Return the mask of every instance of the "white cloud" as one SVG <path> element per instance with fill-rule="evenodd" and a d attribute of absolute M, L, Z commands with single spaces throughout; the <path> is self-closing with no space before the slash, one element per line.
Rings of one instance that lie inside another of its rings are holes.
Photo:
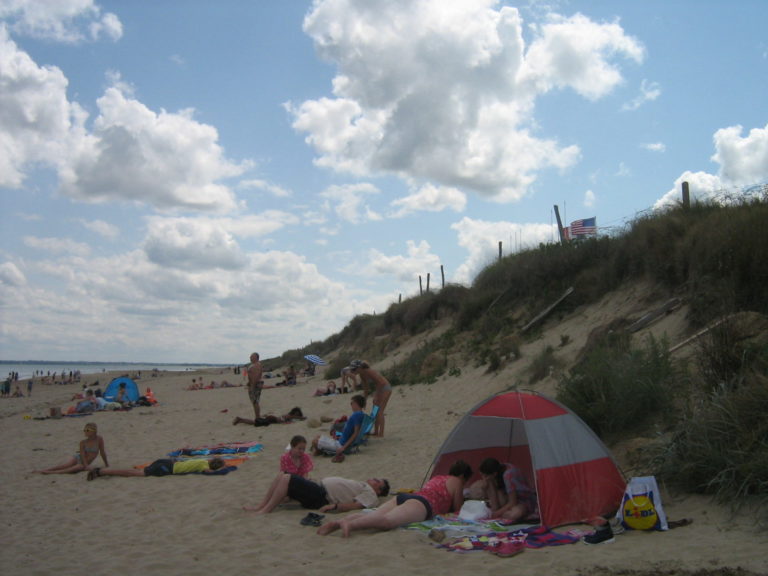
<path fill-rule="evenodd" d="M 40 67 L 10 39 L 4 26 L 0 25 L 0 123 L 0 187 L 20 188 L 24 181 L 26 168 L 35 163 L 56 164 L 69 146 L 72 133 L 82 130 L 85 114 L 77 104 L 68 102 L 66 94 L 68 82 L 61 70 L 50 66 Z"/>
<path fill-rule="evenodd" d="M 23 241 L 26 246 L 40 250 L 52 254 L 69 254 L 79 256 L 88 256 L 91 251 L 90 245 L 67 238 L 43 238 L 32 236 L 24 236 Z"/>
<path fill-rule="evenodd" d="M 591 100 L 609 93 L 621 80 L 620 70 L 610 62 L 617 56 L 642 61 L 643 50 L 637 41 L 625 35 L 619 24 L 597 24 L 580 15 L 568 19 L 555 16 L 535 31 L 536 37 L 527 53 L 522 37 L 522 22 L 517 9 L 506 6 L 496 9 L 496 0 L 414 0 L 370 3 L 347 0 L 316 1 L 304 21 L 304 31 L 311 36 L 320 55 L 336 64 L 339 72 L 333 82 L 333 96 L 286 106 L 294 116 L 294 128 L 306 134 L 306 141 L 316 150 L 316 164 L 360 176 L 388 173 L 419 180 L 429 180 L 443 186 L 473 190 L 500 202 L 522 199 L 540 171 L 548 168 L 567 169 L 578 161 L 580 153 L 577 146 L 561 146 L 554 138 L 542 138 L 532 132 L 535 97 L 556 87 L 570 87 Z"/>
<path fill-rule="evenodd" d="M 562 88 L 569 87 L 589 100 L 595 100 L 606 95 L 622 82 L 621 70 L 608 59 L 614 56 L 621 56 L 639 63 L 644 60 L 644 47 L 635 39 L 626 35 L 618 23 L 596 23 L 580 13 L 568 18 L 553 13 L 544 25 L 533 27 L 540 35 L 531 45 L 526 60 L 525 75 L 535 82 L 539 91 L 547 91 L 555 87 Z"/>
<path fill-rule="evenodd" d="M 9 38 L 4 27 L 0 26 L 0 131 L 0 187 L 19 188 L 24 184 L 25 171 L 36 164 L 57 168 L 62 193 L 83 201 L 100 202 L 110 200 L 147 203 L 159 209 L 181 208 L 205 211 L 228 211 L 235 207 L 234 194 L 219 180 L 240 175 L 248 165 L 236 165 L 225 158 L 215 128 L 196 122 L 190 109 L 176 113 L 154 113 L 140 102 L 126 96 L 127 87 L 115 76 L 115 83 L 98 101 L 100 115 L 95 119 L 92 132 L 88 132 L 85 125 L 87 114 L 78 104 L 67 100 L 68 81 L 57 67 L 40 67 Z"/>
<path fill-rule="evenodd" d="M 381 216 L 372 209 L 364 201 L 365 195 L 379 194 L 380 192 L 374 185 L 366 183 L 348 185 L 334 185 L 329 187 L 320 193 L 320 197 L 327 199 L 333 207 L 333 209 L 339 218 L 345 221 L 357 224 L 367 221 L 371 221 L 382 220 Z"/>
<path fill-rule="evenodd" d="M 64 161 L 60 173 L 62 191 L 73 198 L 93 202 L 112 200 L 150 204 L 158 209 L 180 208 L 207 211 L 229 211 L 235 207 L 234 196 L 229 188 L 217 181 L 241 174 L 245 168 L 226 159 L 217 141 L 218 135 L 214 127 L 196 122 L 190 109 L 175 114 L 162 111 L 156 114 L 138 101 L 127 97 L 120 88 L 112 86 L 97 102 L 101 114 L 95 120 L 92 134 L 83 134 L 69 158 Z"/>
<path fill-rule="evenodd" d="M 662 153 L 666 151 L 666 145 L 661 142 L 657 142 L 651 143 L 642 144 L 641 147 L 642 148 L 649 151 Z"/>
<path fill-rule="evenodd" d="M 595 193 L 591 190 L 587 190 L 584 195 L 583 205 L 586 207 L 593 207 L 596 201 L 596 197 Z"/>
<path fill-rule="evenodd" d="M 622 107 L 622 110 L 627 111 L 632 111 L 636 110 L 646 103 L 657 99 L 661 94 L 661 90 L 658 83 L 654 82 L 650 82 L 645 79 L 641 81 L 640 94 L 635 98 L 629 102 L 625 103 Z"/>
<path fill-rule="evenodd" d="M 222 225 L 214 220 L 186 218 L 170 218 L 150 217 L 148 221 L 148 233 L 144 243 L 144 249 L 150 261 L 164 268 L 188 270 L 235 269 L 245 267 L 246 257 L 233 237 Z"/>
<path fill-rule="evenodd" d="M 468 257 L 459 267 L 455 276 L 455 281 L 463 284 L 470 284 L 476 275 L 486 266 L 498 257 L 498 244 L 502 241 L 502 251 L 505 256 L 511 253 L 516 249 L 535 246 L 543 242 L 550 242 L 556 232 L 556 227 L 548 224 L 520 224 L 509 222 L 492 222 L 477 220 L 466 217 L 450 226 L 458 233 L 458 244 L 469 252 Z"/>
<path fill-rule="evenodd" d="M 87 229 L 98 234 L 104 238 L 113 239 L 117 238 L 119 236 L 120 232 L 117 226 L 102 220 L 92 220 L 94 221 L 81 220 L 80 223 Z"/>
<path fill-rule="evenodd" d="M 10 262 L 3 262 L 0 266 L 0 285 L 19 287 L 26 286 L 27 281 L 24 275 L 14 263 Z"/>
<path fill-rule="evenodd" d="M 720 175 L 723 180 L 730 185 L 747 185 L 762 182 L 768 179 L 768 124 L 763 128 L 752 128 L 747 137 L 741 137 L 743 126 L 732 126 L 718 130 L 714 136 L 714 140 L 716 151 L 711 159 L 721 165 Z"/>
<path fill-rule="evenodd" d="M 695 172 L 687 171 L 677 178 L 673 188 L 653 204 L 656 210 L 681 202 L 681 183 L 687 180 L 692 201 L 713 199 L 718 196 L 717 192 L 727 188 L 757 184 L 768 181 L 768 124 L 763 128 L 752 128 L 746 137 L 742 137 L 743 127 L 733 126 L 721 129 L 714 134 L 713 139 L 716 151 L 711 160 L 719 164 L 718 174 L 714 175 L 701 171 Z"/>
<path fill-rule="evenodd" d="M 47 259 L 25 262 L 25 272 L 36 275 L 35 286 L 27 286 L 19 264 L 8 261 L 0 265 L 0 278 L 5 320 L 0 328 L 0 345 L 4 326 L 14 326 L 14 347 L 26 354 L 64 352 L 72 357 L 87 351 L 89 358 L 168 361 L 230 361 L 255 348 L 269 357 L 297 345 L 296 337 L 320 340 L 337 331 L 357 313 L 384 306 L 384 298 L 372 295 L 359 287 L 350 288 L 321 274 L 316 266 L 300 255 L 282 250 L 243 254 L 240 267 L 221 267 L 217 256 L 231 261 L 237 250 L 217 222 L 158 222 L 150 226 L 145 243 L 154 245 L 162 265 L 150 259 L 142 249 L 103 257 L 80 256 L 69 252 L 48 255 Z M 75 333 L 63 343 L 59 332 L 43 329 L 52 324 L 64 325 L 85 316 L 89 322 L 88 339 Z M 176 258 L 175 266 L 167 266 L 167 258 Z M 192 254 L 194 247 L 203 252 L 198 258 Z M 164 246 L 160 246 L 163 234 L 167 234 Z"/>
<path fill-rule="evenodd" d="M 261 179 L 253 179 L 249 180 L 243 180 L 238 183 L 238 189 L 242 189 L 247 190 L 251 189 L 260 190 L 267 192 L 275 197 L 282 198 L 289 197 L 292 195 L 291 191 L 277 185 Z"/>
<path fill-rule="evenodd" d="M 615 174 L 617 176 L 622 177 L 626 177 L 631 176 L 631 170 L 624 162 L 620 162 L 617 170 Z"/>
<path fill-rule="evenodd" d="M 91 0 L 13 0 L 0 2 L 0 19 L 7 20 L 13 33 L 68 43 L 76 43 L 87 39 L 94 40 L 106 37 L 112 40 L 119 40 L 122 36 L 122 23 L 114 13 L 102 13 L 101 8 Z"/>
<path fill-rule="evenodd" d="M 423 240 L 419 243 L 409 240 L 407 244 L 407 255 L 400 255 L 388 256 L 379 251 L 374 249 L 369 252 L 369 263 L 362 274 L 374 274 L 391 276 L 403 281 L 411 281 L 422 275 L 426 283 L 426 273 L 435 273 L 440 265 L 440 260 L 437 255 L 431 253 L 431 248 L 428 242 Z"/>
<path fill-rule="evenodd" d="M 679 204 L 682 200 L 682 182 L 689 182 L 689 187 L 690 197 L 692 201 L 699 200 L 703 201 L 714 197 L 716 192 L 723 189 L 723 183 L 719 177 L 702 171 L 694 172 L 687 171 L 675 180 L 674 187 L 658 200 L 654 204 L 653 209 L 661 209 Z"/>
<path fill-rule="evenodd" d="M 422 211 L 439 212 L 446 210 L 452 210 L 456 212 L 463 212 L 466 206 L 467 200 L 466 195 L 458 189 L 450 187 L 438 186 L 428 183 L 423 186 L 412 194 L 395 200 L 391 203 L 393 207 L 400 208 L 392 215 L 395 217 L 401 217 L 413 213 Z"/>
<path fill-rule="evenodd" d="M 221 218 L 217 219 L 225 229 L 237 236 L 244 238 L 259 237 L 263 237 L 273 233 L 287 226 L 296 226 L 299 222 L 299 218 L 295 215 L 287 212 L 275 210 L 269 210 L 259 213 L 251 214 L 230 218 Z"/>

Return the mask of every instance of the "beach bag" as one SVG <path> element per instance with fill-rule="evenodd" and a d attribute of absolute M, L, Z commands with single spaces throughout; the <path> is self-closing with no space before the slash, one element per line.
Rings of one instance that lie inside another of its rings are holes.
<path fill-rule="evenodd" d="M 459 513 L 459 519 L 466 521 L 476 521 L 490 517 L 491 513 L 491 509 L 481 500 L 468 500 L 464 502 Z"/>
<path fill-rule="evenodd" d="M 663 509 L 658 487 L 655 476 L 632 477 L 625 490 L 620 509 L 618 510 L 617 515 L 626 529 L 643 530 L 668 530 L 668 525 L 665 513 Z"/>

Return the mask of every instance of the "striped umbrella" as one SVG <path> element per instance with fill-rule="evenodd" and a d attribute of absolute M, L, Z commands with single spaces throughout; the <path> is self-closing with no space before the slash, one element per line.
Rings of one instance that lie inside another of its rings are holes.
<path fill-rule="evenodd" d="M 328 363 L 322 359 L 318 356 L 317 355 L 309 354 L 310 355 L 305 355 L 304 358 L 310 362 L 317 365 L 325 365 Z"/>

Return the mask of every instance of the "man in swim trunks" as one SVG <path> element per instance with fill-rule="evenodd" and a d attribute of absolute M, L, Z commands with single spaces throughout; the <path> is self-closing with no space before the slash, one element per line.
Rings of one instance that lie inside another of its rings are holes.
<path fill-rule="evenodd" d="M 211 460 L 203 459 L 193 459 L 177 461 L 169 459 L 163 459 L 157 460 L 142 469 L 119 469 L 99 468 L 89 471 L 87 479 L 92 480 L 97 477 L 106 476 L 140 477 L 176 475 L 195 473 L 209 474 L 224 467 L 225 463 L 223 459 L 219 458 L 212 458 Z"/>
<path fill-rule="evenodd" d="M 312 481 L 297 475 L 280 473 L 274 480 L 269 490 L 260 504 L 255 507 L 244 507 L 244 510 L 264 514 L 269 513 L 275 508 L 287 497 L 297 500 L 305 508 L 318 510 L 322 512 L 342 512 L 359 509 L 376 507 L 379 497 L 386 497 L 389 493 L 390 486 L 386 479 L 371 478 L 364 482 L 337 477 L 330 477 L 317 482 Z"/>
<path fill-rule="evenodd" d="M 258 353 L 255 352 L 250 355 L 250 364 L 247 370 L 248 385 L 247 383 L 249 398 L 254 408 L 254 419 L 257 420 L 260 418 L 260 397 L 263 386 L 262 376 L 263 372 Z"/>

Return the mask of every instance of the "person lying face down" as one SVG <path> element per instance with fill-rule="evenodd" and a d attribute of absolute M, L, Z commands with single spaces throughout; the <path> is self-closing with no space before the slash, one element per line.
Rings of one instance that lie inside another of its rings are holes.
<path fill-rule="evenodd" d="M 319 482 L 315 482 L 294 474 L 282 474 L 277 475 L 264 498 L 257 507 L 244 507 L 244 510 L 264 514 L 272 512 L 286 497 L 296 500 L 305 508 L 319 510 L 320 512 L 333 511 L 339 512 L 374 507 L 378 504 L 378 498 L 388 496 L 390 488 L 389 483 L 386 479 L 371 478 L 363 482 L 337 477 L 328 477 Z"/>

